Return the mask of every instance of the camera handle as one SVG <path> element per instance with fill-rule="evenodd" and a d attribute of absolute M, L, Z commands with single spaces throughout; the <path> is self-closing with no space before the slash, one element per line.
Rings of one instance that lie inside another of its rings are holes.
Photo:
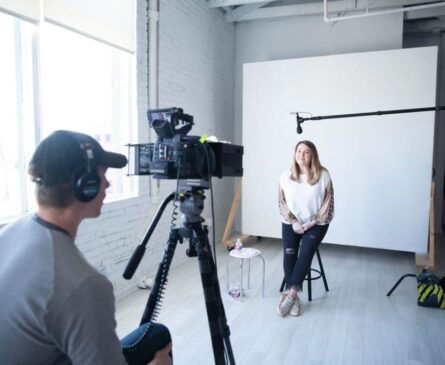
<path fill-rule="evenodd" d="M 193 187 L 190 191 L 180 194 L 177 198 L 180 202 L 180 210 L 185 216 L 184 226 L 171 229 L 166 248 L 158 269 L 148 301 L 139 325 L 156 320 L 160 310 L 160 302 L 164 293 L 169 270 L 178 242 L 182 243 L 184 238 L 189 239 L 190 247 L 187 251 L 188 257 L 197 256 L 198 260 L 208 320 L 215 362 L 218 365 L 226 364 L 225 351 L 228 359 L 228 364 L 235 365 L 235 360 L 230 341 L 230 329 L 228 325 L 222 300 L 220 288 L 215 265 L 211 253 L 207 227 L 202 225 L 203 219 L 200 215 L 204 207 L 203 202 L 205 198 L 202 189 Z M 136 269 L 145 251 L 145 246 L 168 202 L 175 198 L 176 194 L 172 192 L 163 202 L 159 208 L 142 242 L 136 250 L 125 270 L 124 275 L 130 273 L 131 277 Z"/>

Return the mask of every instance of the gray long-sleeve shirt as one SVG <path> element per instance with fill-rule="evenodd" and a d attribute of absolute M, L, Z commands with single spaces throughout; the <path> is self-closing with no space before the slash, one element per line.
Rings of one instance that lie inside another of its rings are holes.
<path fill-rule="evenodd" d="M 9 365 L 18 364 L 108 364 L 125 364 L 119 340 L 115 332 L 114 299 L 111 283 L 88 263 L 75 245 L 71 237 L 61 229 L 41 220 L 36 216 L 27 216 L 0 230 L 0 363 Z"/>

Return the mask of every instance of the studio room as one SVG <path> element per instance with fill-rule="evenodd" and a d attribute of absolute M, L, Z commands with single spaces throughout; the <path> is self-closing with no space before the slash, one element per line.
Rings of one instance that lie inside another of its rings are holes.
<path fill-rule="evenodd" d="M 445 291 L 445 1 L 416 0 L 21 0 L 0 0 L 0 197 L 0 364 L 363 364 L 444 365 Z"/>

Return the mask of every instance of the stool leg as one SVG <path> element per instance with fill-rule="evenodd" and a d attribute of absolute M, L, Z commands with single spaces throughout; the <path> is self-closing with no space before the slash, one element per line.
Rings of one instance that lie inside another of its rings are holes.
<path fill-rule="evenodd" d="M 317 248 L 316 252 L 319 265 L 322 278 L 324 283 L 325 289 L 326 291 L 330 291 L 329 290 L 326 277 L 325 274 L 321 259 L 320 254 L 318 249 Z"/>
<path fill-rule="evenodd" d="M 260 258 L 262 259 L 263 269 L 262 286 L 262 295 L 264 298 L 265 294 L 265 260 L 263 256 L 261 254 Z"/>
<path fill-rule="evenodd" d="M 250 289 L 250 266 L 251 260 L 249 257 L 248 262 L 248 275 L 247 284 L 247 288 Z"/>
<path fill-rule="evenodd" d="M 312 282 L 311 275 L 311 270 L 310 268 L 307 276 L 308 290 L 308 300 L 311 301 L 312 301 L 312 295 L 311 280 Z"/>
<path fill-rule="evenodd" d="M 227 259 L 226 272 L 226 276 L 227 280 L 226 284 L 228 285 L 226 285 L 227 293 L 229 293 L 229 261 L 231 260 Z"/>
<path fill-rule="evenodd" d="M 240 297 L 242 297 L 243 291 L 243 271 L 244 259 L 240 259 L 241 263 L 240 261 L 240 289 L 239 287 L 240 293 Z"/>

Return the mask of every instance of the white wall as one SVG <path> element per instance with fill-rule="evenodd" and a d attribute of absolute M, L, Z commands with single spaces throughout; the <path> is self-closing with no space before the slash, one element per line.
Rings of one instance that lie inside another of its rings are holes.
<path fill-rule="evenodd" d="M 234 24 L 225 22 L 222 9 L 209 9 L 207 1 L 170 0 L 161 2 L 159 52 L 159 107 L 182 107 L 185 113 L 193 115 L 195 124 L 189 135 L 214 135 L 223 140 L 234 141 L 234 73 L 235 51 L 234 43 L 235 31 Z M 226 223 L 231 202 L 227 197 L 233 196 L 233 178 L 225 178 L 221 179 L 213 178 L 215 215 L 216 243 L 220 241 Z M 176 189 L 176 181 L 161 180 L 159 195 L 162 199 Z M 207 190 L 203 217 L 211 218 L 210 208 L 211 204 L 210 194 Z M 175 257 L 176 263 L 188 259 L 183 252 L 186 247 L 181 244 Z M 161 229 L 164 236 L 168 233 L 170 220 L 166 220 Z M 168 216 L 167 210 L 164 215 Z"/>
<path fill-rule="evenodd" d="M 233 94 L 234 84 L 234 24 L 225 23 L 222 10 L 216 9 L 210 10 L 206 1 L 169 0 L 160 2 L 159 51 L 160 62 L 159 75 L 159 107 L 178 106 L 184 108 L 185 112 L 194 115 L 196 125 L 190 134 L 194 135 L 205 133 L 227 140 L 233 140 L 234 120 Z M 135 282 L 142 276 L 155 274 L 169 231 L 171 209 L 166 209 L 148 245 L 144 258 L 131 282 L 122 279 L 122 274 L 130 256 L 144 235 L 161 201 L 171 192 L 175 185 L 171 182 L 163 180 L 160 185 L 160 190 L 155 189 L 155 197 L 149 197 L 148 177 L 132 177 L 139 180 L 141 193 L 138 198 L 107 204 L 103 207 L 103 213 L 100 218 L 85 221 L 79 230 L 78 245 L 87 258 L 94 266 L 107 275 L 114 285 L 116 297 L 120 297 L 136 289 Z M 145 0 L 138 0 L 137 15 L 137 79 L 139 140 L 130 142 L 148 142 L 148 125 L 146 113 L 148 103 L 147 94 L 147 4 Z M 233 195 L 233 184 L 215 181 L 215 216 L 217 239 L 221 237 L 230 204 L 225 197 Z M 174 266 L 187 259 L 183 252 L 185 247 L 181 244 L 175 256 Z M 207 198 L 205 216 L 209 217 L 210 196 Z"/>
<path fill-rule="evenodd" d="M 236 57 L 236 71 L 235 108 L 237 128 L 237 140 L 241 141 L 242 95 L 242 67 L 244 63 L 317 56 L 402 48 L 403 15 L 399 14 L 379 16 L 339 22 L 332 24 L 327 24 L 323 22 L 322 16 L 300 17 L 292 17 L 275 20 L 266 20 L 242 22 L 236 25 L 236 47 L 235 51 Z"/>
<path fill-rule="evenodd" d="M 402 47 L 403 14 L 392 14 L 394 15 L 377 16 L 328 24 L 323 22 L 322 16 L 278 18 L 278 19 L 242 22 L 236 25 L 235 52 L 236 57 L 235 64 L 235 137 L 237 144 L 242 142 L 242 81 L 243 77 L 242 70 L 243 63 L 317 56 L 380 50 L 397 49 Z M 240 214 L 238 214 L 237 226 L 240 227 Z"/>

